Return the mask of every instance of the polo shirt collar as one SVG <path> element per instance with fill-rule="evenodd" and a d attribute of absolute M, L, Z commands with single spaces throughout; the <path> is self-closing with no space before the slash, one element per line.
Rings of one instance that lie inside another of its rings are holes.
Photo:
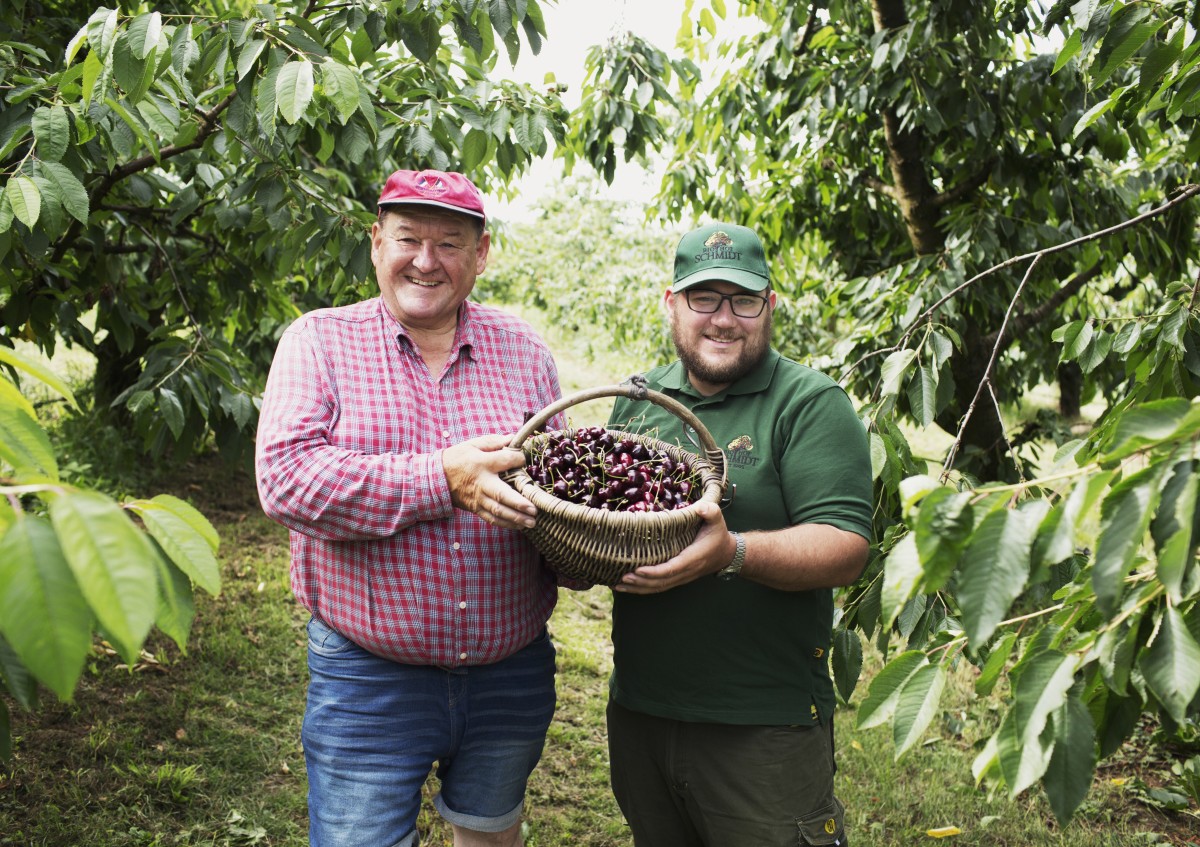
<path fill-rule="evenodd" d="M 769 387 L 781 356 L 774 348 L 770 347 L 758 366 L 739 380 L 712 396 L 704 397 L 689 382 L 682 362 L 677 360 L 668 367 L 660 381 L 663 388 L 674 390 L 707 401 L 715 401 L 730 395 L 751 394 L 761 392 Z"/>

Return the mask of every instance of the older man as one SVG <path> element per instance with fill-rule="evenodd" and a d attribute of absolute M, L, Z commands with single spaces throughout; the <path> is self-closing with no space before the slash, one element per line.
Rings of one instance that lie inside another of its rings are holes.
<path fill-rule="evenodd" d="M 370 237 L 380 297 L 303 315 L 283 334 L 271 369 L 260 418 L 256 461 L 260 499 L 267 514 L 290 529 L 293 593 L 312 616 L 308 626 L 309 689 L 302 736 L 309 779 L 310 838 L 315 847 L 416 845 L 422 785 L 435 765 L 441 789 L 434 806 L 452 825 L 456 845 L 518 845 L 526 781 L 539 758 L 554 708 L 554 650 L 545 628 L 556 599 L 556 581 L 519 529 L 533 525 L 535 509 L 498 476 L 524 462 L 520 451 L 506 449 L 508 437 L 531 415 L 560 397 L 557 371 L 548 349 L 527 323 L 467 299 L 487 262 L 490 240 L 480 191 L 461 173 L 401 170 L 391 175 L 382 191 Z"/>

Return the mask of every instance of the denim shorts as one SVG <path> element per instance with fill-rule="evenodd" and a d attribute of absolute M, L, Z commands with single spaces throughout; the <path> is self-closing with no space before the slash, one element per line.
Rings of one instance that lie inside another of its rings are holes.
<path fill-rule="evenodd" d="M 315 618 L 308 623 L 308 659 L 310 678 L 302 737 L 309 782 L 310 844 L 314 847 L 409 847 L 418 843 L 416 826 L 424 783 L 435 765 L 441 789 L 433 804 L 445 819 L 458 827 L 483 832 L 501 832 L 520 820 L 528 777 L 539 760 L 556 703 L 554 683 L 555 648 L 546 633 L 514 655 L 495 664 L 452 669 L 401 664 L 372 655 Z"/>
<path fill-rule="evenodd" d="M 740 847 L 847 847 L 843 806 L 833 793 L 835 767 L 832 724 L 811 726 L 750 726 L 676 721 L 632 711 L 610 700 L 607 711 L 612 785 L 618 804 L 631 827 L 636 847 L 703 847 L 709 845 Z"/>

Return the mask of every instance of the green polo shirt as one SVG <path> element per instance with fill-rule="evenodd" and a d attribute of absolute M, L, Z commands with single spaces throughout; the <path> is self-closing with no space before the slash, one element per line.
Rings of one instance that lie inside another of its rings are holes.
<path fill-rule="evenodd" d="M 831 590 L 784 592 L 742 579 L 723 580 L 709 576 L 660 594 L 639 596 L 615 592 L 613 614 L 614 672 L 610 682 L 611 697 L 628 709 L 685 721 L 774 725 L 813 724 L 831 717 L 836 701 L 827 665 L 834 611 Z M 823 523 L 871 538 L 872 494 L 869 452 L 865 430 L 845 392 L 830 377 L 782 357 L 772 348 L 757 369 L 715 396 L 703 397 L 691 386 L 679 361 L 646 374 L 648 386 L 690 407 L 726 454 L 729 476 L 737 490 L 724 515 L 730 530 L 773 530 L 804 523 Z M 617 398 L 608 426 L 646 432 L 697 453 L 679 417 L 653 404 Z"/>

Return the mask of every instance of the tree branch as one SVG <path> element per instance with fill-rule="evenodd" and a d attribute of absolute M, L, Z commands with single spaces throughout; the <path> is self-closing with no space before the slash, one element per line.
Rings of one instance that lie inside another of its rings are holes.
<path fill-rule="evenodd" d="M 1071 297 L 1078 293 L 1083 287 L 1100 275 L 1101 265 L 1097 263 L 1077 274 L 1044 302 L 1035 309 L 1017 316 L 1013 319 L 1011 337 L 1015 337 L 1037 325 Z M 998 333 L 993 333 L 984 339 L 985 345 L 992 343 L 998 338 Z"/>
<path fill-rule="evenodd" d="M 1005 330 L 1017 303 L 1035 268 L 1044 255 L 1039 254 L 1034 256 L 1023 278 L 1010 302 L 987 364 L 975 394 L 962 420 L 943 466 L 943 482 L 947 477 L 961 446 L 967 425 L 986 386 L 991 393 L 991 374 L 1001 349 Z M 992 398 L 999 415 L 1000 408 L 993 393 Z M 1001 417 L 1001 425 L 1003 429 L 1003 422 Z"/>
<path fill-rule="evenodd" d="M 937 194 L 932 197 L 930 203 L 937 208 L 941 208 L 956 202 L 973 193 L 979 188 L 986 183 L 997 160 L 993 158 L 983 163 L 975 174 L 946 191 Z"/>
<path fill-rule="evenodd" d="M 1162 215 L 1200 193 L 1200 184 L 1188 184 L 1177 189 L 1174 196 L 1157 207 L 1111 227 L 1051 247 L 1010 258 L 983 271 L 959 285 L 938 300 L 916 319 L 908 330 L 895 345 L 868 352 L 849 367 L 842 375 L 843 380 L 866 361 L 904 348 L 918 327 L 927 321 L 946 303 L 968 288 L 999 271 L 1019 263 L 1062 252 L 1138 225 L 1148 220 Z M 1200 288 L 1200 278 L 1196 283 Z"/>
<path fill-rule="evenodd" d="M 894 200 L 897 196 L 895 187 L 887 183 L 873 175 L 864 173 L 860 177 L 860 181 L 868 188 L 876 192 L 884 195 Z"/>
<path fill-rule="evenodd" d="M 798 56 L 804 54 L 807 50 L 808 44 L 816 28 L 818 5 L 815 0 L 809 6 L 808 15 L 804 30 L 794 52 Z"/>

